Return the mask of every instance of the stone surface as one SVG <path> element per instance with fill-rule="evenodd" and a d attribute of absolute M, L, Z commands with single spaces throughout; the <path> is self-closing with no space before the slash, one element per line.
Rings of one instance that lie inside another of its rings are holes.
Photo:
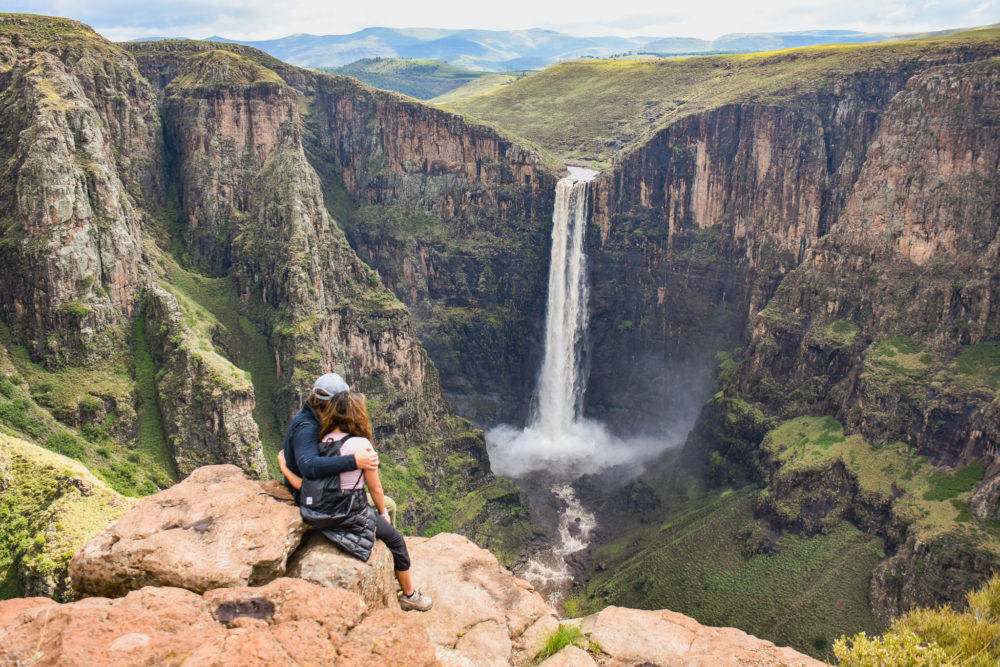
<path fill-rule="evenodd" d="M 311 531 L 288 561 L 286 576 L 303 579 L 318 585 L 351 591 L 361 597 L 369 609 L 375 609 L 398 605 L 396 601 L 397 583 L 394 577 L 392 555 L 382 542 L 377 542 L 367 563 L 345 553 L 318 531 Z"/>
<path fill-rule="evenodd" d="M 663 665 L 679 664 L 708 667 L 718 665 L 797 665 L 819 667 L 822 663 L 788 648 L 777 648 L 773 643 L 754 637 L 734 628 L 714 628 L 701 625 L 689 617 L 670 611 L 649 611 L 609 607 L 600 612 L 580 620 L 580 627 L 609 657 L 606 663 L 614 665 L 652 664 Z"/>
<path fill-rule="evenodd" d="M 0 664 L 90 665 L 125 665 L 179 663 L 200 665 L 319 664 L 352 665 L 375 664 L 398 665 L 434 665 L 433 649 L 418 622 L 397 610 L 382 610 L 367 616 L 364 603 L 353 593 L 317 586 L 300 580 L 281 578 L 261 587 L 245 587 L 214 590 L 200 596 L 185 589 L 149 586 L 119 599 L 92 598 L 69 604 L 25 604 L 13 618 L 6 611 L 12 603 L 0 603 L 0 619 L 8 618 L 0 627 Z"/>
<path fill-rule="evenodd" d="M 141 499 L 115 523 L 82 548 L 71 561 L 70 570 L 73 588 L 82 594 L 115 596 L 146 586 L 175 586 L 200 592 L 219 587 L 261 584 L 284 574 L 288 557 L 298 545 L 305 529 L 295 505 L 270 495 L 269 486 L 250 479 L 234 465 L 200 467 L 182 482 L 158 494 Z"/>
<path fill-rule="evenodd" d="M 442 533 L 432 538 L 407 538 L 415 585 L 434 599 L 434 608 L 428 612 L 408 612 L 418 616 L 432 643 L 438 647 L 438 657 L 446 664 L 496 665 L 525 662 L 535 654 L 545 634 L 557 626 L 555 613 L 529 585 L 499 565 L 495 556 L 459 535 Z"/>
<path fill-rule="evenodd" d="M 539 664 L 549 667 L 590 667 L 597 664 L 593 657 L 586 651 L 574 645 L 570 645 L 565 647 L 541 663 Z"/>

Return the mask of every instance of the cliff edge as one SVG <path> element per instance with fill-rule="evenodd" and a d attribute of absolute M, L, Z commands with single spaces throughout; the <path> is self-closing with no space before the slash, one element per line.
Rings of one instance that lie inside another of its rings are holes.
<path fill-rule="evenodd" d="M 183 482 L 139 501 L 75 554 L 70 569 L 73 589 L 83 599 L 62 605 L 46 598 L 19 598 L 0 602 L 0 662 L 18 665 L 33 659 L 49 665 L 193 663 L 284 664 L 496 665 L 534 664 L 553 633 L 574 626 L 576 639 L 542 664 L 559 665 L 691 664 L 696 665 L 819 665 L 814 659 L 731 628 L 709 628 L 679 613 L 609 607 L 587 618 L 563 621 L 530 585 L 514 576 L 490 553 L 460 535 L 443 533 L 431 538 L 408 538 L 417 583 L 436 601 L 430 613 L 401 612 L 396 605 L 390 558 L 383 547 L 365 564 L 339 553 L 323 541 L 309 538 L 287 493 L 277 483 L 254 481 L 233 464 L 198 468 Z"/>

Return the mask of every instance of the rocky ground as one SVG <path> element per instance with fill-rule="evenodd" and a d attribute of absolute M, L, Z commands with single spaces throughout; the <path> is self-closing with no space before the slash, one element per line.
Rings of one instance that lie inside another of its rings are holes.
<path fill-rule="evenodd" d="M 77 601 L 61 604 L 47 598 L 17 598 L 0 602 L 0 662 L 11 664 L 85 665 L 90 664 L 256 664 L 517 665 L 533 663 L 544 640 L 562 621 L 529 585 L 500 565 L 495 556 L 461 536 L 447 533 L 408 540 L 416 583 L 436 601 L 431 612 L 401 612 L 395 601 L 396 587 L 387 550 L 379 547 L 367 564 L 339 553 L 320 537 L 309 537 L 286 491 L 274 483 L 254 481 L 232 464 L 199 468 L 180 484 L 141 500 L 75 554 L 70 574 Z M 708 628 L 678 613 L 610 607 L 595 615 L 562 622 L 580 627 L 584 640 L 560 650 L 542 664 L 550 665 L 688 664 L 693 665 L 819 665 L 815 660 L 731 628 Z"/>

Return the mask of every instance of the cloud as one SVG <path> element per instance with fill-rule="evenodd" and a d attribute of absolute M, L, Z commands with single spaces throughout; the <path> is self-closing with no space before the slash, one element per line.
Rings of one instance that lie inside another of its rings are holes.
<path fill-rule="evenodd" d="M 267 39 L 295 33 L 332 34 L 351 32 L 368 26 L 506 29 L 545 27 L 580 35 L 595 34 L 715 37 L 723 33 L 829 28 L 844 28 L 896 32 L 966 26 L 1000 21 L 1000 0 L 888 0 L 880 3 L 869 0 L 703 0 L 697 3 L 665 3 L 661 0 L 628 0 L 613 4 L 583 0 L 569 5 L 562 3 L 541 3 L 536 0 L 507 0 L 502 3 L 471 3 L 466 0 L 427 0 L 419 4 L 404 0 L 378 0 L 366 3 L 305 0 L 278 2 L 259 0 L 148 0 L 141 3 L 112 0 L 75 1 L 65 0 L 17 0 L 7 3 L 8 10 L 65 16 L 86 22 L 111 39 L 127 39 L 146 36 L 182 36 L 202 38 L 215 34 L 240 39 Z"/>

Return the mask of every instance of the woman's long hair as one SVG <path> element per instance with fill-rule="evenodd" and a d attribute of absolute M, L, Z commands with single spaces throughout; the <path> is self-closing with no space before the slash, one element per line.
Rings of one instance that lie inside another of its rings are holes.
<path fill-rule="evenodd" d="M 364 395 L 347 391 L 342 391 L 331 398 L 320 408 L 315 407 L 320 418 L 320 438 L 324 437 L 334 430 L 339 430 L 352 436 L 363 437 L 373 443 L 373 436 Z"/>

